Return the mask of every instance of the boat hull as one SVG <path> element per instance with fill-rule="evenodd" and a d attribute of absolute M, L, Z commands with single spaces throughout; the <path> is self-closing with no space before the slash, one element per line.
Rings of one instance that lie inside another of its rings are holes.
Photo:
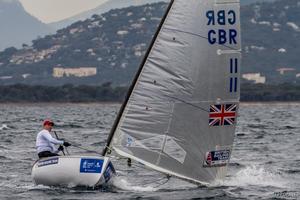
<path fill-rule="evenodd" d="M 34 165 L 32 169 L 32 177 L 34 181 L 37 185 L 58 186 L 83 186 L 94 187 L 106 184 L 109 182 L 115 173 L 115 170 L 109 158 L 108 157 L 86 156 L 56 156 L 54 157 L 50 157 L 39 159 Z"/>

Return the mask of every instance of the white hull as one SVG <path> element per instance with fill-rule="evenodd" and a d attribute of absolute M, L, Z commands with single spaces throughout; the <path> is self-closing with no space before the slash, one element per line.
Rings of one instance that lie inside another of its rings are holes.
<path fill-rule="evenodd" d="M 55 186 L 86 186 L 93 187 L 101 185 L 108 183 L 111 178 L 115 173 L 114 168 L 109 158 L 105 157 L 89 156 L 59 156 L 57 157 L 50 157 L 39 159 L 34 165 L 32 169 L 32 177 L 36 184 L 40 185 Z"/>

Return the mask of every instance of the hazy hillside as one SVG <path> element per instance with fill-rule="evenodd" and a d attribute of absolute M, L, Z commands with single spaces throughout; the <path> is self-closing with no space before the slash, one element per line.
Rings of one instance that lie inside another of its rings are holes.
<path fill-rule="evenodd" d="M 90 17 L 94 14 L 98 14 L 99 15 L 109 11 L 109 10 L 123 8 L 131 6 L 136 6 L 143 5 L 149 3 L 149 4 L 157 2 L 170 2 L 170 0 L 110 0 L 94 9 L 84 12 L 64 20 L 47 24 L 56 30 L 66 27 L 75 22 L 80 20 L 84 20 Z M 257 2 L 261 2 L 276 1 L 274 0 L 241 0 L 241 5 L 245 5 Z"/>
<path fill-rule="evenodd" d="M 11 48 L 0 53 L 0 84 L 10 84 L 17 83 L 58 85 L 67 83 L 80 84 L 93 84 L 97 85 L 107 82 L 111 82 L 118 85 L 126 85 L 130 82 L 140 63 L 142 58 L 166 8 L 167 3 L 157 3 L 149 5 L 112 10 L 102 15 L 94 15 L 89 19 L 77 22 L 66 28 L 59 30 L 57 34 L 34 40 L 32 46 L 19 50 Z M 296 75 L 300 73 L 300 58 L 297 53 L 300 45 L 300 32 L 299 28 L 300 22 L 300 0 L 282 0 L 274 3 L 265 3 L 243 6 L 241 10 L 242 24 L 243 62 L 242 73 L 259 73 L 267 78 L 267 83 L 300 82 Z M 54 72 L 54 68 L 61 70 L 69 69 L 61 78 L 58 71 Z M 288 71 L 278 72 L 282 68 Z M 67 73 L 72 73 L 68 77 Z"/>
<path fill-rule="evenodd" d="M 32 39 L 35 39 L 39 35 L 44 35 L 50 32 L 50 28 L 26 12 L 20 2 L 16 0 L 0 0 L 0 27 L 2 27 L 0 30 L 0 50 L 5 48 L 11 46 L 21 47 L 23 43 L 30 43 Z"/>
<path fill-rule="evenodd" d="M 132 6 L 138 6 L 143 5 L 149 3 L 149 4 L 157 2 L 169 2 L 169 0 L 121 0 L 110 0 L 99 6 L 94 9 L 90 10 L 87 11 L 74 16 L 67 19 L 56 22 L 51 23 L 49 24 L 52 28 L 57 29 L 63 28 L 68 26 L 73 23 L 80 20 L 84 20 L 91 17 L 92 15 L 97 14 L 99 15 L 109 11 L 109 10 L 114 9 L 118 9 L 127 7 Z"/>
<path fill-rule="evenodd" d="M 59 30 L 56 35 L 51 35 L 33 41 L 33 46 L 19 50 L 13 48 L 7 49 L 0 54 L 0 84 L 11 84 L 15 82 L 33 84 L 62 84 L 66 83 L 85 84 L 101 84 L 104 82 L 113 82 L 116 84 L 128 84 L 136 70 L 141 60 L 166 8 L 167 4 L 163 3 L 157 3 L 157 4 L 138 7 L 131 7 L 119 10 L 113 10 L 102 15 L 95 15 L 91 18 L 84 21 L 79 21 L 64 29 Z M 53 78 L 53 67 L 70 68 L 86 67 L 97 69 L 97 75 L 85 78 L 73 77 Z"/>

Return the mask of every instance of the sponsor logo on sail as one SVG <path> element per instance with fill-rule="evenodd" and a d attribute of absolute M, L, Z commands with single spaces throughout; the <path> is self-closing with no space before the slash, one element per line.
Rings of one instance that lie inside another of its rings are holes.
<path fill-rule="evenodd" d="M 230 150 L 218 150 L 220 151 L 215 151 L 207 152 L 205 155 L 205 159 L 203 165 L 205 167 L 219 167 L 226 166 L 228 164 L 230 157 Z"/>

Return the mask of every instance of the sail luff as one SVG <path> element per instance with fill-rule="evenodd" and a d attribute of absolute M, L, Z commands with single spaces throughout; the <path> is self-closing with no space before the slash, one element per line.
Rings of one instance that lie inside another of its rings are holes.
<path fill-rule="evenodd" d="M 111 143 L 112 140 L 117 127 L 122 116 L 125 108 L 128 102 L 133 90 L 145 64 L 153 46 L 159 33 L 168 14 L 174 2 L 174 0 L 171 0 L 165 13 L 160 23 L 154 36 L 153 37 L 151 42 L 144 57 L 134 78 L 129 88 L 124 101 L 122 105 L 119 110 L 116 120 L 115 120 L 107 140 L 107 143 L 102 153 L 102 154 L 104 157 L 107 153 L 110 147 Z"/>

